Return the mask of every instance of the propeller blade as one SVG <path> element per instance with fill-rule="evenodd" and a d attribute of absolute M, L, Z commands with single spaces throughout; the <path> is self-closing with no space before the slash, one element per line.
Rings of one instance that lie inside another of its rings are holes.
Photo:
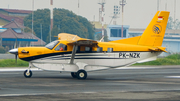
<path fill-rule="evenodd" d="M 15 54 L 16 63 L 17 65 L 17 58 L 18 54 Z"/>

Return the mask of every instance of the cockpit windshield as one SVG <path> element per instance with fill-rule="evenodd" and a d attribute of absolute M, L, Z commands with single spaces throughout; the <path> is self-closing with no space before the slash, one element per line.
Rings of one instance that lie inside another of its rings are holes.
<path fill-rule="evenodd" d="M 50 43 L 45 46 L 45 47 L 49 49 L 53 49 L 59 42 L 60 41 L 54 41 Z"/>

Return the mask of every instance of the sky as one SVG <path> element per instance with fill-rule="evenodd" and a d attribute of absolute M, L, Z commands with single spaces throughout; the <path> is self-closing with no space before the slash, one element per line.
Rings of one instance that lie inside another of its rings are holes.
<path fill-rule="evenodd" d="M 180 6 L 177 6 L 180 4 L 180 0 L 130 0 L 126 0 L 126 5 L 124 6 L 123 21 L 123 25 L 129 25 L 131 29 L 132 28 L 146 28 L 153 17 L 157 11 L 158 10 L 165 10 L 170 11 L 170 16 L 174 19 L 180 19 Z M 99 8 L 101 7 L 98 3 L 102 1 L 103 0 L 57 0 L 53 0 L 53 8 L 62 8 L 67 9 L 73 12 L 86 18 L 90 21 L 99 21 Z M 33 0 L 0 0 L 0 8 L 18 9 L 25 10 L 31 10 L 33 9 L 32 2 Z M 111 20 L 113 15 L 114 5 L 119 5 L 119 1 L 122 1 L 120 0 L 105 0 L 106 2 L 104 6 L 105 10 L 105 14 L 104 21 L 107 24 L 109 24 Z M 34 10 L 48 8 L 50 8 L 50 0 L 34 0 L 34 6 Z M 121 11 L 118 19 L 117 17 L 117 24 L 122 24 L 122 18 Z M 79 1 L 79 9 L 78 6 L 78 1 Z M 159 1 L 159 6 L 156 5 L 158 5 L 158 1 Z"/>

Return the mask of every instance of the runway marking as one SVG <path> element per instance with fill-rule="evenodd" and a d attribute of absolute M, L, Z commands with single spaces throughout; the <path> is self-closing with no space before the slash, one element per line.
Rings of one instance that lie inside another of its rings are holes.
<path fill-rule="evenodd" d="M 94 93 L 98 93 L 96 92 L 81 92 L 84 93 L 91 94 Z"/>
<path fill-rule="evenodd" d="M 2 94 L 0 95 L 1 97 L 14 96 L 23 96 L 36 95 L 44 95 L 55 94 L 57 93 L 35 93 L 31 94 Z"/>
<path fill-rule="evenodd" d="M 167 78 L 175 78 L 180 79 L 180 76 L 164 76 Z"/>
<path fill-rule="evenodd" d="M 22 74 L 20 73 L 0 73 L 1 74 Z"/>
<path fill-rule="evenodd" d="M 161 67 L 120 67 L 118 68 L 115 69 L 154 69 L 163 68 Z"/>
<path fill-rule="evenodd" d="M 4 97 L 15 96 L 28 96 L 41 95 L 46 95 L 59 94 L 60 93 L 57 93 L 33 93 L 29 94 L 1 94 L 0 97 Z M 82 94 L 83 93 L 88 94 L 99 93 L 97 92 L 69 92 L 65 93 L 61 93 L 60 94 L 74 94 L 81 93 Z"/>
<path fill-rule="evenodd" d="M 4 69 L 0 69 L 0 72 L 6 72 L 19 71 L 24 71 L 28 68 L 6 68 Z M 31 68 L 32 71 L 43 71 L 37 68 Z"/>

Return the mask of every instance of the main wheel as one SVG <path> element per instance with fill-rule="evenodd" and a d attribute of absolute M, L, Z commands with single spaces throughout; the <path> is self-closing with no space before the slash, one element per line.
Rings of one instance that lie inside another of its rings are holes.
<path fill-rule="evenodd" d="M 76 74 L 78 73 L 75 72 L 71 72 L 71 76 L 74 78 L 77 78 Z"/>
<path fill-rule="evenodd" d="M 76 75 L 77 77 L 77 79 L 86 79 L 87 77 L 87 72 L 84 70 L 79 70 Z"/>
<path fill-rule="evenodd" d="M 28 70 L 25 70 L 24 73 L 24 77 L 29 78 L 31 78 L 32 74 L 32 71 L 30 69 L 28 74 Z"/>

